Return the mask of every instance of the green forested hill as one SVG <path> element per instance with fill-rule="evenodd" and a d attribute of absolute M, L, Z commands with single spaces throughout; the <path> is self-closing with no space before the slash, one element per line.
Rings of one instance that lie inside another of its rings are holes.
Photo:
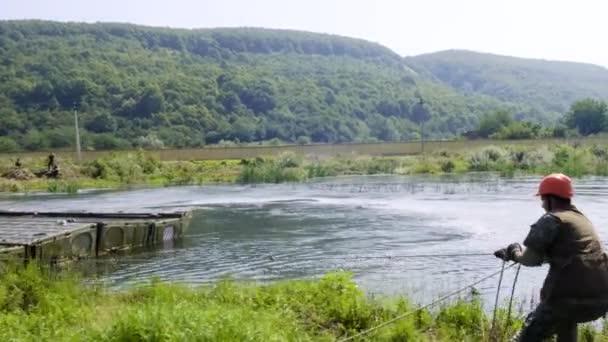
<path fill-rule="evenodd" d="M 109 148 L 139 146 L 198 146 L 227 140 L 245 142 L 278 139 L 290 142 L 301 141 L 325 142 L 410 140 L 418 137 L 418 97 L 422 97 L 431 118 L 424 127 L 429 137 L 449 137 L 473 128 L 481 115 L 505 106 L 518 115 L 539 120 L 555 117 L 555 113 L 517 97 L 501 97 L 489 92 L 479 91 L 475 94 L 463 94 L 461 87 L 454 88 L 437 74 L 435 69 L 419 60 L 404 59 L 385 47 L 361 40 L 336 36 L 284 30 L 252 29 L 224 29 L 184 30 L 146 27 L 124 24 L 72 24 L 38 21 L 0 21 L 0 150 L 58 148 L 73 144 L 73 107 L 77 108 L 83 129 L 83 145 L 88 148 Z"/>
<path fill-rule="evenodd" d="M 431 77 L 468 94 L 482 94 L 506 101 L 526 104 L 541 112 L 547 112 L 564 113 L 573 102 L 581 98 L 588 97 L 603 99 L 608 99 L 608 69 L 595 65 L 580 63 L 552 61 L 519 58 L 459 50 L 450 50 L 407 58 L 406 61 L 412 68 L 425 72 L 427 77 Z"/>

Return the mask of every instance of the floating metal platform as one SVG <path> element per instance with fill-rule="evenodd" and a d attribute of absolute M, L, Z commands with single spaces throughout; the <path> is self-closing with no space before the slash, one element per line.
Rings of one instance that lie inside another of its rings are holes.
<path fill-rule="evenodd" d="M 153 213 L 108 213 L 56 212 L 22 212 L 0 211 L 0 260 L 15 258 L 19 259 L 47 261 L 57 263 L 76 259 L 93 258 L 143 247 L 149 247 L 172 242 L 181 238 L 188 227 L 191 217 L 191 212 Z"/>

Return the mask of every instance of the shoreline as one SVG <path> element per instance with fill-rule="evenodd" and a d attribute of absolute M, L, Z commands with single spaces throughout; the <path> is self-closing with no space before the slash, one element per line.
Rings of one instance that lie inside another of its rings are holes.
<path fill-rule="evenodd" d="M 574 178 L 589 175 L 608 176 L 608 147 L 596 145 L 589 146 L 562 144 L 558 145 L 543 145 L 527 147 L 519 145 L 487 146 L 463 152 L 443 150 L 421 155 L 395 156 L 388 157 L 361 155 L 333 157 L 312 155 L 302 156 L 289 151 L 278 155 L 243 159 L 175 161 L 162 161 L 153 154 L 142 150 L 129 152 L 115 153 L 90 161 L 86 161 L 79 164 L 70 159 L 59 159 L 60 179 L 35 178 L 32 171 L 44 169 L 44 157 L 22 160 L 23 179 L 11 179 L 11 173 L 16 174 L 10 159 L 0 159 L 0 193 L 26 193 L 37 191 L 52 193 L 75 193 L 84 189 L 128 189 L 132 187 L 153 187 L 214 184 L 244 184 L 298 182 L 330 176 L 391 174 L 398 175 L 433 174 L 462 174 L 470 172 L 496 172 L 507 177 L 518 174 L 529 175 L 542 175 L 554 172 L 562 172 Z"/>

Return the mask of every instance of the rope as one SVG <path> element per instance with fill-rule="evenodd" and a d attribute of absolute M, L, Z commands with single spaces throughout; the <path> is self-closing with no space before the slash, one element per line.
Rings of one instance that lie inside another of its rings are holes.
<path fill-rule="evenodd" d="M 458 289 L 441 297 L 436 300 L 421 307 L 413 311 L 405 313 L 371 328 L 349 337 L 339 340 L 339 342 L 343 342 L 350 341 L 356 338 L 370 333 L 390 324 L 407 317 L 413 314 L 421 311 L 425 309 L 433 306 L 449 298 L 461 293 L 499 274 L 500 273 L 504 272 L 504 270 L 512 267 L 516 264 L 512 264 L 504 268 L 504 262 L 503 266 L 500 271 L 495 272 L 480 279 L 468 285 Z"/>
<path fill-rule="evenodd" d="M 324 257 L 321 259 L 328 260 L 336 260 L 359 259 L 388 259 L 411 258 L 441 258 L 464 257 L 492 256 L 493 256 L 493 253 L 457 253 L 453 254 L 429 254 L 407 255 L 403 255 L 371 256 L 363 256 L 359 257 L 355 256 L 333 257 Z"/>
<path fill-rule="evenodd" d="M 511 319 L 512 305 L 515 289 L 518 279 L 519 274 L 521 269 L 521 264 L 518 264 L 518 265 L 513 283 L 510 296 L 508 308 L 506 325 L 504 333 L 508 332 L 506 330 L 508 329 L 511 322 Z"/>
<path fill-rule="evenodd" d="M 435 258 L 446 258 L 469 257 L 492 256 L 492 253 L 456 253 L 454 254 L 429 254 L 407 255 L 368 256 L 357 256 L 327 257 L 311 258 L 306 260 L 312 261 L 319 260 L 361 260 L 384 259 Z M 73 261 L 79 262 L 112 263 L 148 262 L 153 261 L 164 260 L 168 256 L 176 256 L 174 255 L 156 255 L 152 254 L 150 258 L 131 258 L 128 254 L 121 256 L 106 256 L 98 258 L 92 257 L 88 257 L 80 259 L 74 258 Z M 64 258 L 34 258 L 38 261 L 53 261 L 65 259 L 69 261 L 70 257 Z M 271 260 L 269 261 L 279 261 L 284 258 L 268 255 L 266 256 L 260 256 Z"/>
<path fill-rule="evenodd" d="M 491 327 L 490 334 L 491 339 L 493 339 L 495 335 L 496 319 L 498 307 L 499 296 L 503 278 L 505 266 L 506 264 L 506 260 L 503 260 L 501 268 L 499 280 L 497 289 L 496 293 L 495 302 L 492 321 Z"/>

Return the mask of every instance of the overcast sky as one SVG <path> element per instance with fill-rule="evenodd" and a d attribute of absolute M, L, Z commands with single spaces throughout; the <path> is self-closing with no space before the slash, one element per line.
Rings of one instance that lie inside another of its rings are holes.
<path fill-rule="evenodd" d="M 155 26 L 188 28 L 233 27 L 241 26 L 294 29 L 335 34 L 366 39 L 380 43 L 405 56 L 450 49 L 465 49 L 524 57 L 587 62 L 608 66 L 608 2 L 599 0 L 426 0 L 197 0 L 0 0 L 0 19 L 42 19 L 84 22 L 125 22 Z"/>

